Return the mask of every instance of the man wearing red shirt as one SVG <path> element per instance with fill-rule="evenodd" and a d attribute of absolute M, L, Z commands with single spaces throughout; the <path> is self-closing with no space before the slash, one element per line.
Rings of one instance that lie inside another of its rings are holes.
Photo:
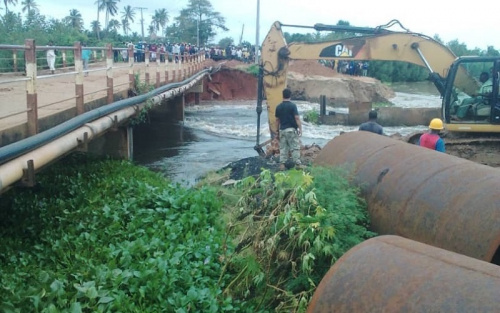
<path fill-rule="evenodd" d="M 431 119 L 429 126 L 429 132 L 422 135 L 419 140 L 418 145 L 441 152 L 445 152 L 445 144 L 443 140 L 439 135 L 440 131 L 444 129 L 442 120 L 438 118 Z"/>

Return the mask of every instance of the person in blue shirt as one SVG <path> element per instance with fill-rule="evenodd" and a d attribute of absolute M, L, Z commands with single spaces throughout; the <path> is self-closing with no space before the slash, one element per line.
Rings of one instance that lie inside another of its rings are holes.
<path fill-rule="evenodd" d="M 445 152 L 445 144 L 443 140 L 440 136 L 440 131 L 444 129 L 443 121 L 439 118 L 435 118 L 430 121 L 429 127 L 429 132 L 422 135 L 421 136 L 418 142 L 418 145 L 434 150 L 442 152 Z"/>
<path fill-rule="evenodd" d="M 92 52 L 89 49 L 82 49 L 82 56 L 81 56 L 83 63 L 83 68 L 85 73 L 84 76 L 88 76 L 88 68 L 91 55 Z M 87 44 L 83 44 L 83 47 L 85 48 Z"/>

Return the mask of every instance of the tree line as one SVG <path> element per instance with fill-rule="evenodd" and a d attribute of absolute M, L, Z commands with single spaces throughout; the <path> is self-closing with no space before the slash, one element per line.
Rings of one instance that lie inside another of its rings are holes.
<path fill-rule="evenodd" d="M 215 10 L 209 0 L 190 0 L 185 8 L 181 10 L 178 16 L 171 18 L 167 9 L 156 9 L 148 22 L 144 18 L 142 8 L 126 5 L 119 9 L 120 0 L 95 0 L 95 6 L 97 14 L 96 19 L 91 21 L 89 25 L 84 25 L 84 18 L 78 9 L 69 10 L 68 15 L 61 19 L 48 18 L 40 13 L 40 5 L 34 0 L 22 0 L 21 5 L 21 12 L 15 13 L 12 9 L 18 4 L 18 0 L 4 0 L 5 14 L 0 17 L 0 33 L 4 34 L 0 39 L 0 43 L 11 44 L 22 44 L 26 38 L 36 38 L 40 44 L 45 44 L 51 40 L 58 45 L 72 45 L 74 41 L 85 41 L 88 45 L 99 46 L 108 43 L 121 44 L 125 42 L 137 42 L 141 41 L 156 42 L 187 42 L 203 46 L 210 42 L 216 36 L 219 31 L 227 31 L 225 19 L 220 13 Z M 141 25 L 141 33 L 131 31 L 131 24 L 139 21 Z M 224 42 L 229 41 L 226 37 Z"/>
<path fill-rule="evenodd" d="M 166 9 L 156 9 L 148 24 L 144 21 L 141 9 L 126 5 L 119 9 L 120 0 L 96 0 L 94 4 L 96 9 L 97 16 L 86 29 L 82 14 L 76 9 L 71 9 L 65 17 L 61 19 L 48 18 L 40 13 L 39 4 L 34 0 L 21 0 L 21 13 L 16 13 L 10 10 L 18 4 L 18 0 L 3 0 L 5 8 L 5 14 L 0 17 L 0 43 L 7 44 L 24 44 L 24 39 L 35 37 L 38 45 L 45 45 L 51 40 L 57 45 L 72 46 L 75 41 L 85 42 L 90 46 L 104 46 L 108 43 L 121 47 L 126 42 L 137 42 L 141 41 L 166 43 L 187 42 L 198 45 L 202 47 L 208 45 L 218 46 L 223 49 L 233 45 L 252 47 L 251 43 L 245 41 L 236 43 L 233 38 L 227 37 L 222 39 L 217 43 L 212 42 L 213 38 L 221 31 L 227 31 L 225 18 L 218 12 L 214 8 L 209 0 L 189 0 L 187 6 L 180 11 L 178 15 L 172 18 Z M 370 61 L 370 68 L 369 75 L 385 82 L 412 82 L 425 80 L 428 76 L 427 69 L 408 63 L 393 61 Z M 318 32 L 305 34 L 295 33 L 283 33 L 287 42 L 315 42 L 336 40 L 357 35 L 353 33 L 337 32 Z M 470 49 L 463 43 L 456 39 L 446 43 L 436 34 L 433 38 L 446 46 L 458 56 L 470 55 L 491 56 L 499 56 L 500 52 L 492 46 L 488 46 L 485 51 L 478 48 Z M 0 71 L 7 69 L 11 61 L 11 52 L 0 51 Z M 131 24 L 140 21 L 145 31 L 145 35 L 131 31 Z M 337 25 L 344 26 L 350 26 L 349 21 L 339 20 Z M 104 25 L 101 24 L 102 13 L 104 17 Z"/>

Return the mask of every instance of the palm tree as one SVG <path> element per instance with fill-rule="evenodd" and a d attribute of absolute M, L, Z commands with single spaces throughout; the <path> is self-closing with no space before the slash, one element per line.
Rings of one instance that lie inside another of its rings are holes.
<path fill-rule="evenodd" d="M 160 30 L 161 27 L 162 33 L 161 31 L 162 34 L 165 27 L 165 25 L 169 22 L 169 18 L 168 13 L 166 10 L 167 9 L 162 9 L 158 10 L 155 10 L 154 14 L 152 20 L 153 18 L 152 25 L 153 23 L 156 29 L 156 30 Z"/>
<path fill-rule="evenodd" d="M 133 8 L 129 5 L 128 5 L 124 7 L 122 12 L 122 20 L 127 20 L 127 22 L 134 22 L 135 14 L 136 13 L 134 8 Z M 130 23 L 129 24 L 130 26 Z"/>
<path fill-rule="evenodd" d="M 35 1 L 36 0 L 23 0 L 21 4 L 23 5 L 22 10 L 23 14 L 26 10 L 28 13 L 32 10 L 33 10 L 37 12 L 39 11 L 38 6 Z"/>
<path fill-rule="evenodd" d="M 96 0 L 95 3 L 97 6 L 97 23 L 99 23 L 100 19 L 99 17 L 100 13 L 100 11 L 104 10 L 104 0 Z M 100 40 L 100 37 L 98 32 L 98 40 Z"/>
<path fill-rule="evenodd" d="M 113 16 L 118 12 L 117 3 L 121 1 L 119 0 L 102 0 L 103 6 L 106 13 L 105 22 L 105 29 L 109 28 L 108 27 L 109 20 L 110 16 Z"/>
<path fill-rule="evenodd" d="M 5 14 L 7 17 L 8 9 L 8 5 L 10 4 L 14 5 L 18 3 L 16 2 L 19 0 L 2 0 L 4 1 L 5 9 L 6 10 Z"/>
<path fill-rule="evenodd" d="M 69 15 L 70 16 L 65 17 L 66 20 L 70 26 L 76 29 L 81 30 L 83 26 L 83 19 L 81 14 L 78 10 L 74 9 L 71 9 Z"/>
<path fill-rule="evenodd" d="M 119 21 L 115 19 L 111 19 L 108 24 L 108 31 L 112 31 L 117 32 L 121 25 Z"/>
<path fill-rule="evenodd" d="M 99 22 L 99 21 L 96 20 L 91 22 L 91 28 L 94 33 L 96 33 L 98 39 L 101 37 L 99 37 L 100 35 L 99 34 L 101 30 L 101 26 Z"/>
<path fill-rule="evenodd" d="M 128 31 L 130 31 L 131 30 L 129 21 L 127 19 L 123 19 L 122 22 L 122 28 L 126 36 L 127 34 L 128 36 Z"/>
<path fill-rule="evenodd" d="M 155 10 L 155 14 L 152 17 L 151 23 L 149 27 L 152 27 L 156 30 L 154 31 L 158 31 L 160 28 L 160 26 L 159 17 Z"/>
<path fill-rule="evenodd" d="M 156 27 L 153 21 L 148 28 L 148 32 L 150 37 L 152 37 L 156 32 Z"/>

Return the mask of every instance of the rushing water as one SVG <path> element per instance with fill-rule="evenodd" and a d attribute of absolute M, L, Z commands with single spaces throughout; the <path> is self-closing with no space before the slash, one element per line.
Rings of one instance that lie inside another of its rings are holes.
<path fill-rule="evenodd" d="M 143 124 L 137 127 L 134 136 L 134 158 L 137 163 L 163 173 L 173 181 L 178 182 L 186 186 L 192 186 L 198 178 L 210 171 L 219 169 L 231 162 L 248 157 L 258 156 L 254 148 L 256 142 L 257 124 L 256 101 L 215 101 L 205 102 L 200 105 L 185 107 L 185 122 L 167 121 Z M 391 101 L 397 106 L 404 107 L 440 107 L 440 98 L 433 85 L 426 83 L 420 84 L 402 84 L 391 86 L 397 94 Z M 303 129 L 302 144 L 317 144 L 322 147 L 333 138 L 343 132 L 355 131 L 359 126 L 327 125 L 314 125 L 303 122 Z M 388 135 L 399 133 L 404 136 L 418 130 L 423 130 L 427 127 L 423 125 L 415 127 L 384 127 L 384 132 Z M 270 138 L 267 121 L 267 113 L 264 109 L 261 115 L 260 143 Z M 296 101 L 300 115 L 312 109 L 319 111 L 319 104 L 306 102 Z"/>

